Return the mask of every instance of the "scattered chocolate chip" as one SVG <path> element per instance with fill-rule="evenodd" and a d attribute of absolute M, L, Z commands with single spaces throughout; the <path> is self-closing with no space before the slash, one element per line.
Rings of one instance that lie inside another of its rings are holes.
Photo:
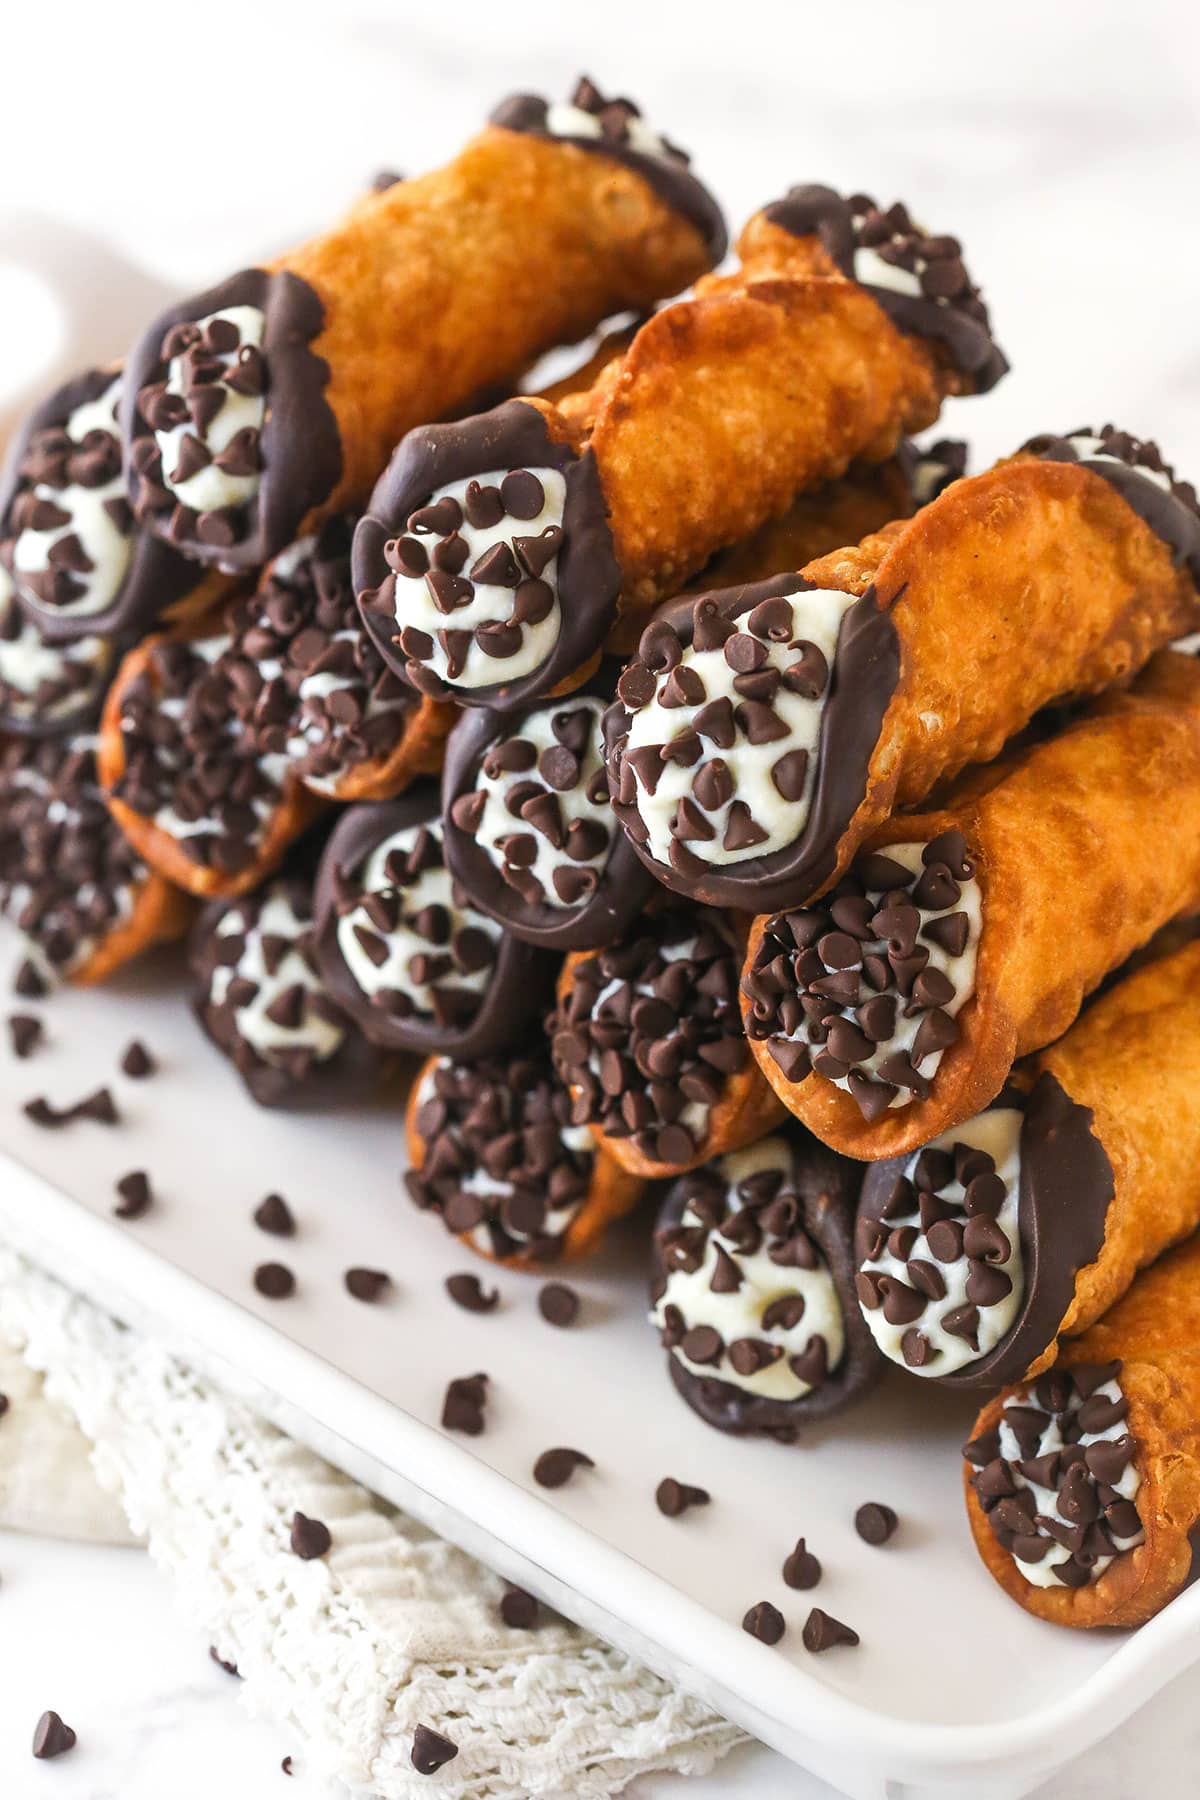
<path fill-rule="evenodd" d="M 805 1538 L 800 1538 L 783 1564 L 782 1573 L 784 1582 L 792 1589 L 807 1590 L 815 1587 L 821 1579 L 822 1567 L 816 1556 L 807 1551 Z"/>
<path fill-rule="evenodd" d="M 28 1058 L 38 1047 L 42 1041 L 44 1033 L 42 1021 L 35 1016 L 24 1014 L 14 1014 L 9 1017 L 8 1024 L 12 1051 L 17 1058 L 23 1060 Z"/>
<path fill-rule="evenodd" d="M 693 1505 L 709 1505 L 711 1497 L 705 1489 L 678 1481 L 669 1477 L 663 1479 L 658 1485 L 655 1495 L 657 1507 L 667 1517 L 676 1518 Z"/>
<path fill-rule="evenodd" d="M 308 1517 L 297 1510 L 293 1516 L 290 1531 L 290 1545 L 294 1554 L 305 1561 L 323 1558 L 331 1548 L 333 1538 L 328 1528 L 322 1521 Z"/>
<path fill-rule="evenodd" d="M 50 990 L 48 981 L 33 961 L 27 958 L 19 966 L 14 977 L 13 992 L 21 998 L 32 999 L 46 998 Z"/>
<path fill-rule="evenodd" d="M 802 1640 L 805 1648 L 816 1655 L 840 1645 L 856 1646 L 860 1643 L 859 1635 L 850 1627 L 818 1608 L 813 1608 L 808 1616 L 802 1631 Z"/>
<path fill-rule="evenodd" d="M 742 1621 L 743 1630 L 765 1644 L 772 1646 L 780 1642 L 785 1633 L 785 1621 L 779 1610 L 770 1602 L 760 1600 L 747 1611 Z"/>
<path fill-rule="evenodd" d="M 897 1516 L 893 1509 L 881 1503 L 866 1503 L 857 1509 L 854 1522 L 856 1531 L 863 1541 L 873 1546 L 881 1546 L 889 1540 L 895 1531 L 898 1523 Z"/>
<path fill-rule="evenodd" d="M 295 1219 L 286 1201 L 276 1192 L 267 1195 L 254 1212 L 253 1221 L 257 1227 L 268 1234 L 283 1237 L 295 1236 L 296 1229 Z"/>
<path fill-rule="evenodd" d="M 458 1747 L 452 1740 L 420 1723 L 414 1730 L 411 1753 L 411 1761 L 418 1774 L 428 1777 L 435 1774 L 458 1755 Z"/>
<path fill-rule="evenodd" d="M 377 1302 L 391 1285 L 390 1277 L 386 1272 L 362 1267 L 352 1267 L 345 1272 L 344 1279 L 345 1287 L 352 1297 L 367 1303 Z"/>
<path fill-rule="evenodd" d="M 39 1760 L 49 1760 L 70 1751 L 75 1745 L 77 1740 L 75 1731 L 64 1722 L 57 1712 L 45 1711 L 38 1722 L 33 1736 L 32 1755 Z"/>
<path fill-rule="evenodd" d="M 8 1396 L 4 1393 L 0 1393 L 0 1418 L 3 1418 L 9 1410 L 11 1404 Z"/>
<path fill-rule="evenodd" d="M 83 1099 L 63 1108 L 57 1108 L 44 1097 L 38 1097 L 26 1103 L 23 1110 L 32 1123 L 44 1128 L 57 1129 L 83 1119 L 111 1126 L 119 1123 L 119 1115 L 110 1091 L 107 1087 L 101 1087 Z"/>
<path fill-rule="evenodd" d="M 571 1448 L 557 1447 L 541 1453 L 534 1464 L 533 1477 L 538 1484 L 548 1489 L 557 1489 L 568 1483 L 578 1468 L 591 1468 L 595 1466 L 593 1460 L 584 1453 Z"/>
<path fill-rule="evenodd" d="M 474 1436 L 480 1435 L 484 1431 L 488 1378 L 484 1372 L 471 1376 L 452 1379 L 446 1388 L 441 1417 L 442 1428 Z"/>
<path fill-rule="evenodd" d="M 144 1171 L 133 1171 L 117 1179 L 115 1189 L 119 1197 L 119 1203 L 114 1209 L 115 1217 L 127 1220 L 141 1218 L 153 1205 L 153 1194 L 149 1180 Z"/>
<path fill-rule="evenodd" d="M 208 1653 L 211 1660 L 228 1675 L 241 1680 L 240 1671 L 235 1663 L 222 1659 L 215 1646 L 210 1646 Z"/>
<path fill-rule="evenodd" d="M 580 1308 L 579 1296 L 573 1288 L 564 1283 L 552 1282 L 544 1285 L 538 1293 L 538 1308 L 543 1320 L 557 1327 L 569 1327 L 577 1319 Z"/>
<path fill-rule="evenodd" d="M 285 1755 L 281 1761 L 281 1770 L 285 1775 L 289 1777 L 293 1775 L 293 1759 L 291 1755 Z"/>
<path fill-rule="evenodd" d="M 446 1291 L 456 1304 L 469 1312 L 484 1313 L 492 1311 L 500 1300 L 497 1288 L 488 1291 L 483 1288 L 478 1275 L 472 1272 L 464 1272 L 449 1275 L 445 1281 Z"/>
<path fill-rule="evenodd" d="M 501 1599 L 499 1609 L 503 1622 L 511 1628 L 525 1630 L 533 1628 L 538 1621 L 539 1607 L 537 1599 L 526 1591 L 516 1586 L 509 1586 Z"/>
<path fill-rule="evenodd" d="M 292 1271 L 284 1265 L 274 1262 L 268 1262 L 259 1266 L 254 1272 L 254 1286 L 262 1296 L 272 1299 L 281 1299 L 292 1295 L 296 1286 L 296 1279 Z"/>

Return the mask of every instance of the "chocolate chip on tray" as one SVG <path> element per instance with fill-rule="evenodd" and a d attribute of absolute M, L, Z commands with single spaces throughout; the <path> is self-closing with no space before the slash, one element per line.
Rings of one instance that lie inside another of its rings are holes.
<path fill-rule="evenodd" d="M 533 1477 L 540 1486 L 551 1489 L 560 1488 L 569 1482 L 578 1468 L 591 1468 L 595 1466 L 593 1460 L 584 1453 L 571 1448 L 557 1447 L 546 1450 L 540 1454 L 533 1467 Z"/>
<path fill-rule="evenodd" d="M 261 1230 L 271 1235 L 286 1237 L 295 1236 L 296 1226 L 294 1217 L 286 1201 L 277 1192 L 266 1195 L 253 1214 L 254 1224 Z"/>
<path fill-rule="evenodd" d="M 538 1622 L 539 1604 L 535 1596 L 516 1586 L 509 1586 L 501 1599 L 499 1609 L 503 1622 L 511 1628 L 524 1630 L 532 1628 Z"/>
<path fill-rule="evenodd" d="M 12 1051 L 15 1057 L 22 1060 L 27 1059 L 38 1047 L 42 1041 L 44 1033 L 42 1021 L 35 1016 L 26 1014 L 13 1014 L 7 1019 Z"/>
<path fill-rule="evenodd" d="M 782 1572 L 784 1582 L 790 1587 L 797 1590 L 813 1589 L 821 1580 L 822 1568 L 816 1556 L 808 1552 L 804 1538 L 799 1538 L 794 1548 L 784 1562 Z"/>
<path fill-rule="evenodd" d="M 129 1078 L 137 1080 L 146 1079 L 156 1073 L 157 1065 L 152 1055 L 140 1040 L 135 1039 L 130 1042 L 123 1055 L 120 1066 L 122 1073 Z"/>
<path fill-rule="evenodd" d="M 482 1286 L 478 1275 L 472 1272 L 462 1272 L 449 1275 L 445 1281 L 445 1288 L 451 1299 L 464 1310 L 477 1313 L 491 1312 L 499 1301 L 498 1289 L 485 1290 Z"/>
<path fill-rule="evenodd" d="M 308 1517 L 297 1510 L 293 1516 L 290 1531 L 290 1543 L 293 1553 L 303 1561 L 322 1559 L 331 1548 L 332 1537 L 328 1528 L 322 1521 Z"/>
<path fill-rule="evenodd" d="M 447 1386 L 442 1409 L 441 1421 L 443 1428 L 474 1436 L 481 1434 L 485 1428 L 485 1412 L 488 1378 L 483 1372 L 471 1376 L 452 1379 Z"/>
<path fill-rule="evenodd" d="M 742 1627 L 749 1635 L 770 1646 L 779 1643 L 785 1634 L 785 1622 L 779 1610 L 771 1602 L 761 1601 L 752 1606 L 743 1617 Z"/>
<path fill-rule="evenodd" d="M 881 1546 L 889 1540 L 897 1528 L 897 1515 L 892 1508 L 880 1503 L 866 1503 L 857 1509 L 854 1522 L 856 1531 L 863 1541 L 873 1546 Z"/>
<path fill-rule="evenodd" d="M 576 1321 L 580 1307 L 580 1300 L 576 1291 L 565 1283 L 551 1282 L 543 1286 L 538 1295 L 538 1308 L 543 1320 L 557 1327 L 568 1327 Z"/>
<path fill-rule="evenodd" d="M 385 1271 L 361 1267 L 353 1267 L 345 1271 L 344 1284 L 351 1296 L 365 1303 L 374 1303 L 380 1299 L 391 1285 L 391 1279 Z"/>
<path fill-rule="evenodd" d="M 32 960 L 26 959 L 19 966 L 14 977 L 13 991 L 17 996 L 27 999 L 36 999 L 45 998 L 49 992 L 49 983 L 41 971 Z"/>
<path fill-rule="evenodd" d="M 802 1640 L 806 1649 L 815 1654 L 819 1654 L 839 1645 L 857 1646 L 860 1641 L 858 1634 L 850 1627 L 818 1608 L 813 1608 L 802 1630 Z"/>
<path fill-rule="evenodd" d="M 33 1736 L 32 1753 L 36 1759 L 47 1760 L 60 1756 L 74 1747 L 77 1740 L 75 1731 L 64 1722 L 57 1712 L 48 1709 L 39 1719 Z"/>
<path fill-rule="evenodd" d="M 254 1287 L 264 1297 L 272 1299 L 282 1299 L 292 1295 L 296 1286 L 296 1278 L 290 1269 L 280 1263 L 270 1262 L 261 1265 L 254 1271 Z"/>
<path fill-rule="evenodd" d="M 671 1518 L 678 1517 L 693 1505 L 708 1505 L 711 1497 L 705 1489 L 678 1481 L 668 1476 L 657 1485 L 655 1496 L 656 1504 L 660 1512 Z"/>
<path fill-rule="evenodd" d="M 411 1761 L 418 1774 L 428 1776 L 433 1775 L 458 1755 L 458 1746 L 443 1735 L 420 1723 L 415 1729 L 412 1742 Z"/>
<path fill-rule="evenodd" d="M 153 1203 L 152 1189 L 147 1175 L 142 1171 L 132 1171 L 118 1179 L 114 1185 L 120 1201 L 114 1209 L 115 1217 L 128 1220 L 140 1218 L 149 1210 Z"/>
<path fill-rule="evenodd" d="M 23 1111 L 33 1124 L 48 1129 L 58 1129 L 83 1118 L 107 1125 L 116 1125 L 119 1121 L 119 1114 L 109 1088 L 101 1087 L 77 1102 L 61 1108 L 55 1106 L 42 1095 L 24 1104 Z"/>

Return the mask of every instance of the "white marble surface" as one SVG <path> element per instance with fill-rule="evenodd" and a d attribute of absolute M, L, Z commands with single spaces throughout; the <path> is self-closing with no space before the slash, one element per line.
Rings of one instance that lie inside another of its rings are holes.
<path fill-rule="evenodd" d="M 612 0 L 602 9 L 552 1 L 431 8 L 401 1 L 317 7 L 208 0 L 203 9 L 70 4 L 6 12 L 4 128 L 0 173 L 0 406 L 64 357 L 67 336 L 87 357 L 121 351 L 127 326 L 103 280 L 64 316 L 12 261 L 31 248 L 70 275 L 73 232 L 103 237 L 144 270 L 147 308 L 165 285 L 195 285 L 308 230 L 381 164 L 416 171 L 447 155 L 499 94 L 520 86 L 560 89 L 577 66 L 638 97 L 669 133 L 690 146 L 736 221 L 795 179 L 819 179 L 908 199 L 933 227 L 961 234 L 1015 371 L 987 402 L 957 405 L 947 418 L 987 460 L 1034 432 L 1108 418 L 1159 440 L 1186 475 L 1200 469 L 1200 259 L 1192 240 L 1200 89 L 1200 15 L 1177 0 L 1012 0 L 1001 10 L 931 0 L 864 0 L 842 7 L 746 0 L 737 9 Z M 0 1793 L 8 1800 L 190 1800 L 314 1794 L 300 1775 L 286 1784 L 278 1765 L 297 1746 L 238 1712 L 235 1684 L 210 1664 L 143 1555 L 0 1538 Z M 1045 1790 L 1057 1800 L 1180 1800 L 1195 1793 L 1200 1671 L 1177 1681 L 1138 1719 Z M 749 1751 L 707 1783 L 644 1782 L 637 1800 L 820 1799 L 828 1792 L 764 1752 Z M 80 1731 L 80 1747 L 60 1763 L 37 1765 L 27 1751 L 33 1723 L 43 1707 L 54 1706 Z"/>

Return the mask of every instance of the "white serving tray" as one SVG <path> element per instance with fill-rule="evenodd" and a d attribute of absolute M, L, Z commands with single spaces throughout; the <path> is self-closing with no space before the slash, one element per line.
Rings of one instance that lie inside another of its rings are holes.
<path fill-rule="evenodd" d="M 1200 1653 L 1200 1591 L 1190 1590 L 1138 1634 L 1067 1634 L 1028 1618 L 995 1588 L 968 1541 L 956 1454 L 974 1410 L 896 1374 L 866 1405 L 793 1448 L 730 1440 L 706 1428 L 676 1397 L 645 1313 L 646 1220 L 627 1221 L 597 1258 L 569 1271 L 585 1302 L 578 1324 L 565 1332 L 545 1324 L 534 1305 L 539 1281 L 477 1261 L 403 1194 L 401 1095 L 365 1111 L 296 1116 L 257 1110 L 185 1009 L 179 959 L 172 952 L 101 992 L 62 991 L 43 1007 L 48 1042 L 25 1063 L 0 1049 L 0 1234 L 128 1321 L 150 1331 L 351 1474 L 556 1607 L 684 1685 L 770 1745 L 858 1800 L 942 1795 L 1014 1800 L 1110 1730 Z M 66 1103 L 109 1083 L 124 1117 L 115 1129 L 84 1121 L 55 1132 L 32 1126 L 21 1106 L 36 1093 Z M 483 1369 L 492 1377 L 487 1433 L 473 1440 L 444 1433 L 437 1422 L 447 1380 Z M 813 1601 L 856 1627 L 863 1644 L 815 1658 L 803 1650 L 799 1630 Z M 560 1443 L 587 1451 L 597 1465 L 554 1494 L 538 1489 L 529 1472 L 539 1451 Z M 444 1294 L 444 1276 L 470 1267 L 501 1289 L 501 1305 L 486 1317 L 461 1312 Z M 135 1167 L 148 1171 L 160 1201 L 136 1224 L 113 1220 L 114 1180 Z M 657 1513 L 653 1489 L 666 1474 L 710 1489 L 713 1504 L 672 1521 Z M 853 1533 L 853 1512 L 866 1499 L 892 1504 L 902 1523 L 888 1547 L 872 1550 Z M 813 1595 L 790 1592 L 779 1569 L 799 1534 L 822 1560 L 826 1575 Z M 273 1188 L 288 1197 L 301 1227 L 293 1240 L 268 1238 L 251 1224 L 253 1206 Z M 742 1613 L 761 1598 L 777 1603 L 789 1624 L 783 1644 L 769 1650 L 740 1630 Z M 346 1294 L 341 1274 L 355 1263 L 389 1270 L 396 1286 L 385 1304 L 366 1306 Z M 250 1275 L 266 1259 L 287 1262 L 300 1284 L 290 1301 L 261 1300 Z M 137 1034 L 161 1063 L 150 1081 L 121 1077 L 120 1055 Z M 8 996 L 16 940 L 0 928 L 0 994 Z"/>

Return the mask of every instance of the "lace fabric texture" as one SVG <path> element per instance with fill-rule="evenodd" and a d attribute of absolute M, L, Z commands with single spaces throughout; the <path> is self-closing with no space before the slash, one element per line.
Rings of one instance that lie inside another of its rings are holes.
<path fill-rule="evenodd" d="M 363 1794 L 398 1800 L 429 1796 L 431 1784 L 410 1765 L 411 1739 L 418 1722 L 444 1732 L 460 1749 L 437 1777 L 438 1795 L 475 1800 L 604 1800 L 643 1772 L 702 1773 L 742 1738 L 737 1729 L 615 1649 L 545 1611 L 534 1631 L 511 1631 L 498 1617 L 504 1583 L 479 1563 L 382 1501 L 191 1371 L 148 1338 L 129 1329 L 16 1254 L 0 1248 L 0 1333 L 19 1346 L 50 1402 L 65 1406 L 93 1445 L 92 1462 L 102 1487 L 119 1498 L 131 1528 L 175 1583 L 186 1612 L 245 1677 L 241 1696 L 251 1711 L 289 1724 L 303 1741 L 310 1768 Z M 290 1522 L 297 1509 L 327 1523 L 334 1541 L 327 1558 L 304 1562 L 289 1549 Z"/>

